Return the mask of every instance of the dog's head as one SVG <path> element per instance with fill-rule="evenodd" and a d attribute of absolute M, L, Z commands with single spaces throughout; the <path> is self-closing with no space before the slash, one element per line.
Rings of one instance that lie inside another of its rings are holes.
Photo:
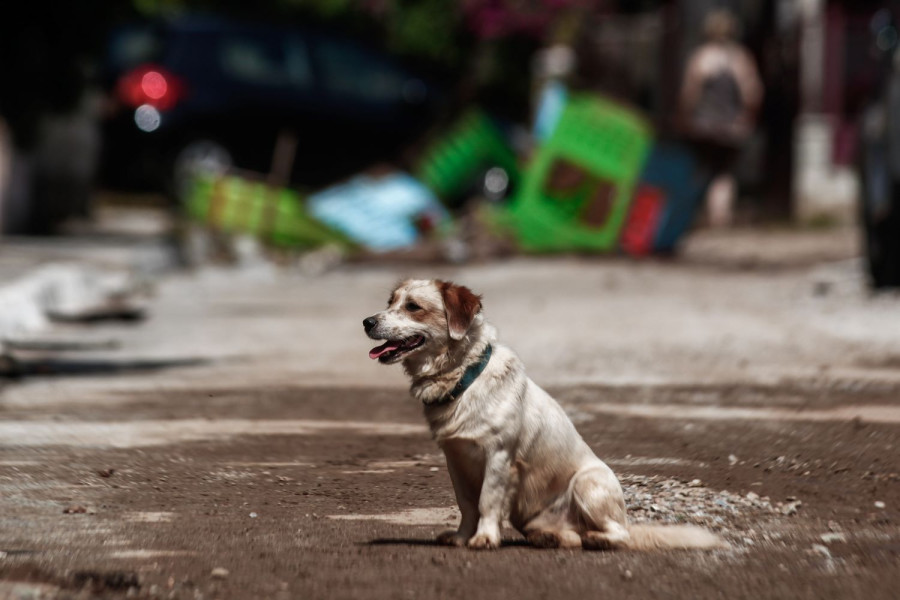
<path fill-rule="evenodd" d="M 481 298 L 465 287 L 441 280 L 407 280 L 398 285 L 390 296 L 387 309 L 363 320 L 363 325 L 369 338 L 387 341 L 369 352 L 369 356 L 385 364 L 393 364 L 417 352 L 441 353 L 464 338 L 481 310 Z"/>

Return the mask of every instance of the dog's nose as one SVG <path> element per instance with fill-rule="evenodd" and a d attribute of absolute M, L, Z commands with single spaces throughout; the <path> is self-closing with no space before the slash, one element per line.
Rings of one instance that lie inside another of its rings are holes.
<path fill-rule="evenodd" d="M 375 327 L 377 323 L 376 317 L 369 317 L 363 320 L 364 328 L 367 334 L 371 329 Z"/>

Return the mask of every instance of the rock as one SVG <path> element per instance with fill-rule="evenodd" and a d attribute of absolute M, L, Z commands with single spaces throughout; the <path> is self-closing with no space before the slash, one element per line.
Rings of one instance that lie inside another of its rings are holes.
<path fill-rule="evenodd" d="M 876 501 L 875 503 L 874 501 L 874 506 L 879 509 L 883 509 L 887 506 L 886 505 L 883 501 Z"/>
<path fill-rule="evenodd" d="M 738 463 L 738 459 L 735 454 L 731 454 L 728 456 L 729 466 L 733 466 Z"/>
<path fill-rule="evenodd" d="M 692 479 L 688 484 L 689 487 L 701 487 L 702 483 L 700 479 Z"/>
<path fill-rule="evenodd" d="M 819 544 L 814 544 L 811 548 L 812 552 L 823 556 L 827 558 L 831 558 L 832 556 L 829 550 L 826 546 Z"/>
<path fill-rule="evenodd" d="M 249 515 L 250 518 L 257 518 L 258 516 L 259 515 L 255 512 L 251 512 Z"/>
<path fill-rule="evenodd" d="M 230 572 L 226 569 L 222 567 L 217 567 L 211 570 L 210 576 L 214 579 L 225 579 L 229 576 Z"/>
<path fill-rule="evenodd" d="M 621 575 L 623 580 L 632 580 L 633 578 L 633 574 L 631 570 L 626 569 Z"/>
<path fill-rule="evenodd" d="M 104 478 L 108 478 L 112 476 L 115 472 L 115 469 L 110 468 L 108 469 L 104 469 L 97 471 L 97 473 L 100 477 Z"/>
<path fill-rule="evenodd" d="M 750 491 L 746 495 L 747 500 L 752 501 L 756 501 L 760 499 L 759 495 L 754 492 Z"/>
<path fill-rule="evenodd" d="M 87 513 L 87 508 L 83 506 L 79 505 L 74 505 L 72 506 L 66 507 L 63 511 L 64 514 L 82 514 Z"/>
<path fill-rule="evenodd" d="M 831 533 L 825 533 L 820 536 L 820 538 L 824 543 L 828 544 L 836 542 L 846 542 L 846 536 L 842 533 L 829 532 Z"/>
<path fill-rule="evenodd" d="M 796 515 L 802 503 L 801 501 L 797 500 L 798 501 L 791 502 L 781 507 L 781 511 L 783 515 L 789 516 Z"/>

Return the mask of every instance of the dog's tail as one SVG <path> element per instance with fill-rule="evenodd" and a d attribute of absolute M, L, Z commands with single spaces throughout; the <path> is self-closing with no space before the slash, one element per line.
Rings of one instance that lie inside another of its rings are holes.
<path fill-rule="evenodd" d="M 665 525 L 643 524 L 631 524 L 627 526 L 628 534 L 627 540 L 623 540 L 622 546 L 627 549 L 638 550 L 687 549 L 716 549 L 729 547 L 727 542 L 718 536 L 701 527 L 690 525 Z"/>

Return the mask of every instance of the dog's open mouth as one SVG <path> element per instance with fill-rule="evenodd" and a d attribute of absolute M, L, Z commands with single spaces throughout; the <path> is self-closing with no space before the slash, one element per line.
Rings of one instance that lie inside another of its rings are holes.
<path fill-rule="evenodd" d="M 369 355 L 371 359 L 377 359 L 383 363 L 392 362 L 401 356 L 414 350 L 421 346 L 425 341 L 425 337 L 421 335 L 415 335 L 402 340 L 389 340 L 383 344 L 370 350 Z"/>

